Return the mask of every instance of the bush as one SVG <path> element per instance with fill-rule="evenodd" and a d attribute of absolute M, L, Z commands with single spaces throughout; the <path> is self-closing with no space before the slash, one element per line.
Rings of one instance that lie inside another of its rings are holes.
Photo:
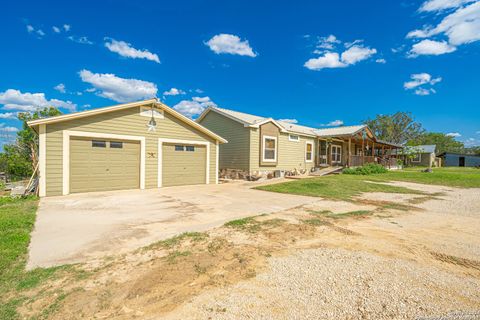
<path fill-rule="evenodd" d="M 386 173 L 388 170 L 380 164 L 369 163 L 360 167 L 350 168 L 346 168 L 341 171 L 345 174 L 364 175 L 377 174 L 382 173 Z"/>

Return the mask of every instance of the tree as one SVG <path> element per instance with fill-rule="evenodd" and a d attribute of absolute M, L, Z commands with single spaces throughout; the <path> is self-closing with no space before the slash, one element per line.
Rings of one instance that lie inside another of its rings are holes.
<path fill-rule="evenodd" d="M 368 119 L 363 122 L 365 124 L 370 128 L 379 139 L 398 144 L 403 144 L 410 140 L 414 139 L 421 135 L 424 131 L 421 124 L 419 122 L 415 122 L 411 114 L 407 112 L 396 112 L 395 114 L 389 115 L 378 115 L 373 119 Z"/>
<path fill-rule="evenodd" d="M 31 175 L 38 162 L 38 134 L 28 126 L 27 122 L 32 120 L 59 115 L 62 114 L 56 107 L 46 107 L 46 108 L 32 112 L 24 112 L 18 114 L 18 119 L 23 122 L 22 125 L 22 129 L 17 132 L 17 138 L 15 142 L 16 143 L 4 145 L 4 151 L 0 155 L 0 169 L 6 172 L 10 177 L 17 178 L 22 178 Z"/>
<path fill-rule="evenodd" d="M 463 153 L 465 149 L 463 143 L 455 140 L 455 138 L 447 135 L 443 133 L 427 132 L 428 133 L 424 133 L 417 137 L 408 141 L 407 145 L 415 146 L 416 145 L 436 145 L 436 153 L 449 152 Z"/>

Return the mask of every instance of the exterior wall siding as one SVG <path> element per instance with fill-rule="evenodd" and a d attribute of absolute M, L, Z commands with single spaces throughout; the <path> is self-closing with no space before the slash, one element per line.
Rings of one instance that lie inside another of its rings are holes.
<path fill-rule="evenodd" d="M 216 183 L 216 141 L 203 133 L 197 130 L 166 112 L 164 114 L 164 119 L 156 119 L 157 123 L 156 132 L 147 132 L 148 117 L 140 116 L 140 107 L 132 107 L 132 108 L 56 123 L 46 124 L 46 196 L 62 195 L 62 181 L 63 169 L 62 165 L 63 139 L 63 130 L 105 133 L 123 135 L 142 136 L 146 137 L 145 181 L 145 188 L 156 188 L 158 179 L 157 171 L 158 165 L 158 138 L 164 138 L 190 140 L 206 141 L 210 142 L 210 174 L 209 179 L 210 183 Z M 205 170 L 205 168 L 199 168 L 199 170 Z"/>
<path fill-rule="evenodd" d="M 414 166 L 429 166 L 434 163 L 433 162 L 435 158 L 435 155 L 432 153 L 421 153 L 421 157 L 420 162 L 414 162 L 410 160 L 411 163 L 410 164 Z"/>
<path fill-rule="evenodd" d="M 228 118 L 215 112 L 209 112 L 199 123 L 228 141 L 228 143 L 219 145 L 219 169 L 230 169 L 249 170 L 249 161 L 250 145 L 249 141 L 250 137 L 249 132 L 249 128 L 244 127 L 244 125 L 238 122 Z"/>
<path fill-rule="evenodd" d="M 480 166 L 480 156 L 467 155 L 449 154 L 448 153 L 445 155 L 445 159 L 443 163 L 444 166 L 459 166 L 459 158 L 461 157 L 465 157 L 465 166 L 467 167 L 471 167 Z"/>
<path fill-rule="evenodd" d="M 250 131 L 250 171 L 262 171 L 304 169 L 310 170 L 315 164 L 318 146 L 315 138 L 299 135 L 300 139 L 298 142 L 294 141 L 289 141 L 289 133 L 279 133 L 278 140 L 277 163 L 275 166 L 269 165 L 264 166 L 260 164 L 261 149 L 260 145 L 260 130 L 253 127 Z M 313 162 L 305 162 L 306 141 L 313 142 Z"/>

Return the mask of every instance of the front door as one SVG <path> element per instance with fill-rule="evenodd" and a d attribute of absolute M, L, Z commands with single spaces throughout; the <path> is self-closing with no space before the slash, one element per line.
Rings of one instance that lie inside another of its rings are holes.
<path fill-rule="evenodd" d="M 459 157 L 459 166 L 461 167 L 465 167 L 465 157 Z"/>
<path fill-rule="evenodd" d="M 341 153 L 342 147 L 337 145 L 332 145 L 331 148 L 331 159 L 332 165 L 340 165 L 341 163 Z"/>

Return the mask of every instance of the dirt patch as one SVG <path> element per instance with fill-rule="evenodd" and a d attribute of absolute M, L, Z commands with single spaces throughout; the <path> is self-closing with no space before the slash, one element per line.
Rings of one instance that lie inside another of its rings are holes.
<path fill-rule="evenodd" d="M 320 201 L 271 214 L 235 220 L 205 233 L 189 233 L 162 241 L 119 257 L 113 257 L 78 266 L 77 272 L 60 277 L 28 293 L 28 299 L 20 310 L 23 317 L 40 316 L 53 319 L 113 318 L 118 319 L 149 319 L 162 318 L 183 319 L 322 318 L 327 319 L 350 318 L 411 318 L 430 315 L 439 315 L 458 310 L 475 310 L 480 304 L 480 240 L 478 236 L 480 210 L 476 211 L 480 189 L 442 189 L 433 192 L 420 202 L 419 196 L 397 198 L 393 195 L 372 198 L 367 194 L 356 202 L 334 201 Z"/>

